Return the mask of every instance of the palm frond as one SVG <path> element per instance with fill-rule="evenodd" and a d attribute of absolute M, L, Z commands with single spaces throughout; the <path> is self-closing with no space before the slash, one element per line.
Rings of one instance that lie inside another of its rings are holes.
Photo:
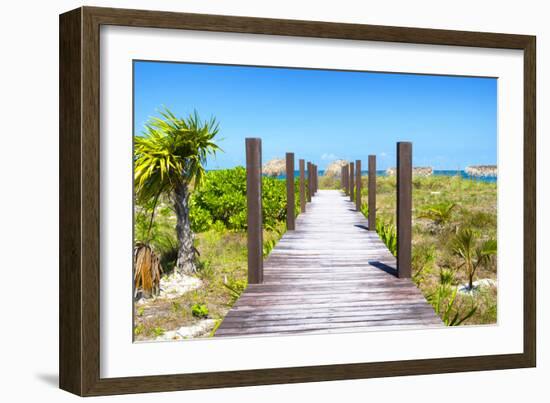
<path fill-rule="evenodd" d="M 212 155 L 221 150 L 214 140 L 219 131 L 219 125 L 214 117 L 207 121 L 202 121 L 196 111 L 186 119 L 177 117 L 167 107 L 159 112 L 160 117 L 153 117 L 146 123 L 142 136 L 134 136 L 134 179 L 136 196 L 139 202 L 144 202 L 159 193 L 169 193 L 178 185 L 194 182 L 196 187 L 202 183 L 208 156 Z"/>

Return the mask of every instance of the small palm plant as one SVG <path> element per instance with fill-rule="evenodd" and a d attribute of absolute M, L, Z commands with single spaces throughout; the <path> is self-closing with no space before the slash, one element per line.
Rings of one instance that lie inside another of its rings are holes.
<path fill-rule="evenodd" d="M 433 221 L 438 225 L 444 225 L 448 223 L 452 217 L 453 211 L 457 204 L 450 202 L 442 202 L 426 207 L 419 215 L 420 218 L 427 218 Z"/>
<path fill-rule="evenodd" d="M 473 279 L 478 268 L 483 267 L 487 268 L 492 262 L 497 253 L 497 242 L 493 239 L 482 241 L 478 240 L 477 234 L 471 228 L 463 228 L 458 231 L 452 244 L 453 254 L 462 259 L 462 263 L 459 267 L 464 267 L 468 278 L 468 289 L 473 290 Z"/>
<path fill-rule="evenodd" d="M 460 308 L 455 306 L 458 289 L 452 285 L 454 280 L 454 270 L 443 268 L 440 270 L 439 283 L 434 292 L 428 295 L 427 298 L 434 308 L 435 312 L 439 315 L 446 326 L 459 326 L 475 314 L 477 307 L 476 305 L 472 305 L 469 310 L 463 314 Z"/>
<path fill-rule="evenodd" d="M 397 255 L 397 233 L 396 229 L 394 225 L 390 223 L 384 223 L 379 220 L 376 224 L 376 231 L 385 245 L 386 245 L 390 252 L 395 256 Z"/>
<path fill-rule="evenodd" d="M 142 136 L 134 136 L 134 174 L 136 198 L 138 203 L 145 203 L 154 200 L 153 212 L 160 195 L 168 196 L 174 208 L 177 220 L 176 229 L 178 244 L 176 268 L 180 273 L 190 274 L 196 272 L 195 255 L 196 250 L 193 245 L 193 234 L 190 227 L 189 208 L 190 185 L 200 186 L 205 173 L 206 157 L 220 149 L 217 144 L 213 141 L 219 130 L 218 124 L 214 118 L 204 123 L 196 112 L 187 118 L 178 118 L 169 110 L 165 108 L 160 114 L 161 118 L 153 117 L 147 122 Z"/>

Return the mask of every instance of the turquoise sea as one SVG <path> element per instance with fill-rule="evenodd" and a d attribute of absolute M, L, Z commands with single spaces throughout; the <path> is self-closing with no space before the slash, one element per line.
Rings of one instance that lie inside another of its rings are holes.
<path fill-rule="evenodd" d="M 467 174 L 464 170 L 434 170 L 433 173 L 434 176 L 460 176 L 465 179 L 480 181 L 484 182 L 495 183 L 497 182 L 497 176 L 491 176 L 481 177 L 471 176 Z M 385 169 L 377 171 L 377 176 L 387 176 Z M 362 170 L 362 177 L 368 174 L 368 170 Z M 324 170 L 319 170 L 319 174 L 321 177 L 324 173 Z M 286 175 L 281 175 L 277 178 L 282 179 L 286 178 Z M 295 173 L 295 177 L 299 177 L 299 172 L 298 169 Z"/>

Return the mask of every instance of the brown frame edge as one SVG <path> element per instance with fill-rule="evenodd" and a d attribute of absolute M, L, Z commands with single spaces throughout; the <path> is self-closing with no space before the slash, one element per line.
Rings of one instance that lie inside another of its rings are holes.
<path fill-rule="evenodd" d="M 60 388 L 78 395 L 85 396 L 243 386 L 367 378 L 532 367 L 536 364 L 536 36 L 319 22 L 103 8 L 82 7 L 60 15 L 60 122 L 60 248 L 59 301 L 60 337 L 59 346 Z M 317 366 L 119 378 L 100 378 L 99 322 L 99 35 L 101 25 L 113 25 L 327 38 L 497 48 L 519 49 L 524 51 L 524 353 L 517 354 Z"/>

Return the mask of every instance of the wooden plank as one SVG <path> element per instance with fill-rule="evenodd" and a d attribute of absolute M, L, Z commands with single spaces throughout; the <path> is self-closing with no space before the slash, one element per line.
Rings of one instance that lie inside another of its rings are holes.
<path fill-rule="evenodd" d="M 247 190 L 247 237 L 248 259 L 248 284 L 261 283 L 263 280 L 263 241 L 262 218 L 262 197 L 261 174 L 262 159 L 261 156 L 261 139 L 257 138 L 246 138 L 246 145 Z"/>

